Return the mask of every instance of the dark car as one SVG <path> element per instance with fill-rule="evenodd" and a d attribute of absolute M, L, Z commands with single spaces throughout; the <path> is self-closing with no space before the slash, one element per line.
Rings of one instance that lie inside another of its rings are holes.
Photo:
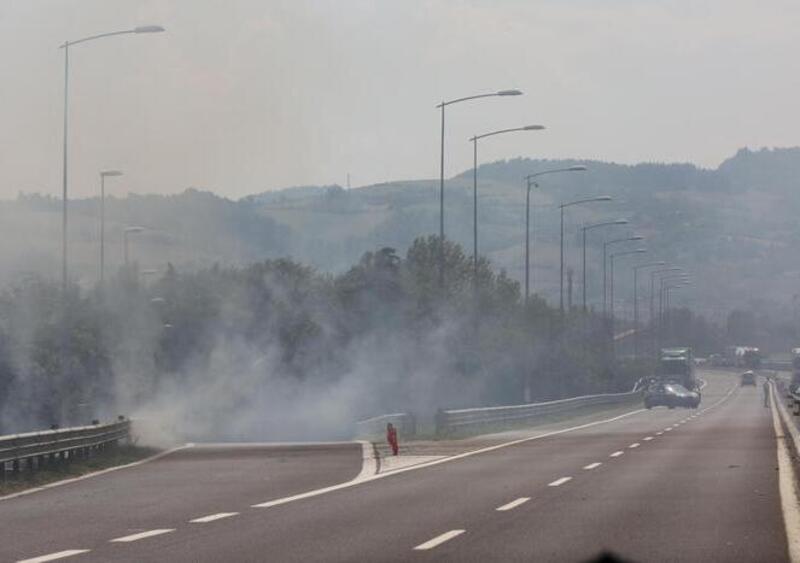
<path fill-rule="evenodd" d="M 740 386 L 749 385 L 756 386 L 756 377 L 753 371 L 748 371 L 744 372 L 741 376 Z"/>
<path fill-rule="evenodd" d="M 701 396 L 699 392 L 689 390 L 677 383 L 654 384 L 645 391 L 644 398 L 644 406 L 649 409 L 655 406 L 666 406 L 671 409 L 676 407 L 697 408 L 701 400 Z"/>

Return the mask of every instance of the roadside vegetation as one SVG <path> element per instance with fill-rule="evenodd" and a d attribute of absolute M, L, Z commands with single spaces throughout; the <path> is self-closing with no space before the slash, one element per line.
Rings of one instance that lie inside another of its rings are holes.
<path fill-rule="evenodd" d="M 387 412 L 412 411 L 424 419 L 440 408 L 460 408 L 550 400 L 586 394 L 627 391 L 652 368 L 647 361 L 615 360 L 631 352 L 613 351 L 610 326 L 599 314 L 572 306 L 564 315 L 534 294 L 526 306 L 518 283 L 481 257 L 475 287 L 472 258 L 457 244 L 447 241 L 445 286 L 439 289 L 437 237 L 418 237 L 403 255 L 388 246 L 367 253 L 347 271 L 335 277 L 289 259 L 266 260 L 243 267 L 219 267 L 182 272 L 170 265 L 159 278 L 147 281 L 134 262 L 91 291 L 71 285 L 63 317 L 58 284 L 33 275 L 0 294 L 0 434 L 87 423 L 93 419 L 108 420 L 120 414 L 142 418 L 161 438 L 177 435 L 183 439 L 346 436 L 353 420 Z M 677 341 L 690 334 L 699 347 L 715 347 L 715 328 L 701 318 L 676 311 L 668 327 Z"/>

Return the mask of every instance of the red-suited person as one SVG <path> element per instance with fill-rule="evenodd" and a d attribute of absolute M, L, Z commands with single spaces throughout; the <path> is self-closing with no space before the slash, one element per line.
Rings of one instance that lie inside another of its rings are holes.
<path fill-rule="evenodd" d="M 397 456 L 399 448 L 397 432 L 396 428 L 394 427 L 392 423 L 387 423 L 387 440 L 392 450 L 392 455 Z"/>

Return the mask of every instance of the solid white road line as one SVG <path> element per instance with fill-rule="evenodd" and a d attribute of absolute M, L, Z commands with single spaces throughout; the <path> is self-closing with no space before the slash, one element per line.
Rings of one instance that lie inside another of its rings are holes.
<path fill-rule="evenodd" d="M 624 451 L 617 451 L 610 454 L 609 458 L 610 457 L 618 457 L 624 454 Z"/>
<path fill-rule="evenodd" d="M 562 485 L 572 480 L 572 477 L 567 476 L 569 477 L 563 477 L 556 480 L 548 484 L 548 486 L 553 487 L 557 487 Z"/>
<path fill-rule="evenodd" d="M 432 461 L 409 466 L 387 473 L 382 473 L 364 477 L 360 476 L 353 480 L 291 496 L 276 499 L 252 505 L 253 508 L 268 508 L 305 499 L 356 486 L 370 481 L 394 476 L 407 472 L 426 468 L 509 447 L 575 431 L 610 423 L 638 414 L 646 412 L 646 409 L 636 409 L 611 418 L 591 422 L 575 426 L 544 433 L 474 450 Z M 738 386 L 733 384 L 728 394 L 718 401 L 712 407 L 720 403 L 732 394 Z M 664 432 L 658 432 L 658 436 Z"/>
<path fill-rule="evenodd" d="M 647 436 L 643 438 L 643 441 L 649 441 L 653 440 L 653 437 L 651 436 Z"/>
<path fill-rule="evenodd" d="M 787 438 L 778 416 L 778 409 L 786 422 L 791 435 L 795 433 L 792 420 L 788 420 L 788 414 L 774 386 L 770 385 L 771 397 L 770 405 L 774 430 L 777 442 L 777 451 L 779 486 L 779 491 L 790 560 L 794 563 L 800 562 L 800 536 L 797 531 L 800 527 L 800 508 L 798 504 L 798 496 L 796 476 L 794 467 L 787 444 Z"/>
<path fill-rule="evenodd" d="M 378 473 L 378 467 L 377 452 L 374 445 L 370 441 L 358 440 L 362 447 L 362 468 L 360 472 L 353 481 L 361 481 L 372 477 Z"/>
<path fill-rule="evenodd" d="M 598 467 L 603 464 L 600 462 L 595 462 L 593 463 L 592 463 L 583 467 L 584 470 L 590 470 L 594 469 Z"/>
<path fill-rule="evenodd" d="M 176 529 L 155 529 L 130 535 L 117 538 L 110 540 L 110 542 L 115 542 L 126 543 L 136 541 L 143 539 L 168 533 L 174 532 Z"/>
<path fill-rule="evenodd" d="M 640 445 L 640 443 L 634 443 L 630 445 L 629 444 L 629 449 L 633 449 L 639 447 Z"/>
<path fill-rule="evenodd" d="M 226 518 L 234 516 L 240 514 L 237 512 L 224 512 L 193 519 L 188 522 L 193 523 L 207 523 Z"/>
<path fill-rule="evenodd" d="M 268 508 L 305 499 L 356 486 L 375 480 L 394 476 L 407 472 L 426 468 L 509 447 L 575 431 L 613 422 L 641 413 L 645 412 L 645 409 L 637 409 L 611 418 L 600 420 L 511 441 L 427 462 L 409 466 L 385 473 L 381 473 L 363 478 L 358 478 L 339 484 L 326 487 L 287 497 L 272 500 L 252 505 L 252 508 Z"/>
<path fill-rule="evenodd" d="M 531 497 L 521 497 L 517 499 L 506 504 L 496 508 L 496 511 L 507 511 L 517 507 L 529 501 Z"/>
<path fill-rule="evenodd" d="M 161 458 L 191 446 L 187 445 L 181 446 L 166 450 L 144 459 L 127 464 L 108 468 L 79 476 L 53 482 L 31 489 L 25 490 L 0 497 L 0 501 L 7 500 L 53 488 L 80 481 L 120 470 L 138 466 Z"/>
<path fill-rule="evenodd" d="M 73 556 L 89 552 L 91 550 L 85 549 L 75 549 L 71 550 L 67 550 L 37 557 L 18 561 L 18 563 L 43 563 Z"/>
<path fill-rule="evenodd" d="M 452 530 L 434 538 L 413 548 L 415 550 L 429 550 L 434 548 L 464 533 L 466 530 L 461 529 L 457 530 Z"/>

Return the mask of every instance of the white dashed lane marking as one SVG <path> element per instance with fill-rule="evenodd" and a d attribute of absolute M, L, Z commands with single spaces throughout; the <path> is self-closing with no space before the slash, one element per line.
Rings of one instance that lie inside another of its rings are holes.
<path fill-rule="evenodd" d="M 655 434 L 659 436 L 662 435 L 663 435 L 664 432 L 662 431 L 660 431 Z"/>
<path fill-rule="evenodd" d="M 631 450 L 632 449 L 636 448 L 640 446 L 640 443 L 634 443 L 628 446 Z"/>
<path fill-rule="evenodd" d="M 414 550 L 424 551 L 432 549 L 464 533 L 466 530 L 461 529 L 457 530 L 451 530 L 415 547 Z"/>
<path fill-rule="evenodd" d="M 173 532 L 176 530 L 174 529 L 156 529 L 117 538 L 110 540 L 110 542 L 127 543 L 160 535 Z"/>
<path fill-rule="evenodd" d="M 28 559 L 18 561 L 18 563 L 43 563 L 73 556 L 89 552 L 91 550 L 85 549 L 74 549 L 70 550 L 66 550 Z"/>
<path fill-rule="evenodd" d="M 594 469 L 598 467 L 603 464 L 600 462 L 595 462 L 593 463 L 592 463 L 583 467 L 584 470 L 590 470 Z"/>
<path fill-rule="evenodd" d="M 643 441 L 649 441 L 653 439 L 653 437 L 651 436 L 647 436 L 643 438 Z"/>
<path fill-rule="evenodd" d="M 506 511 L 511 510 L 529 501 L 531 497 L 522 497 L 496 508 L 496 511 Z"/>
<path fill-rule="evenodd" d="M 572 480 L 572 477 L 562 477 L 548 484 L 548 486 L 553 487 L 557 487 L 562 485 L 566 483 L 571 480 Z"/>
<path fill-rule="evenodd" d="M 610 457 L 618 457 L 624 454 L 624 452 L 622 451 L 617 451 L 610 454 L 609 458 Z"/>
<path fill-rule="evenodd" d="M 224 512 L 193 519 L 188 522 L 193 523 L 207 523 L 226 518 L 234 516 L 240 514 L 237 512 L 230 512 L 226 513 Z"/>

